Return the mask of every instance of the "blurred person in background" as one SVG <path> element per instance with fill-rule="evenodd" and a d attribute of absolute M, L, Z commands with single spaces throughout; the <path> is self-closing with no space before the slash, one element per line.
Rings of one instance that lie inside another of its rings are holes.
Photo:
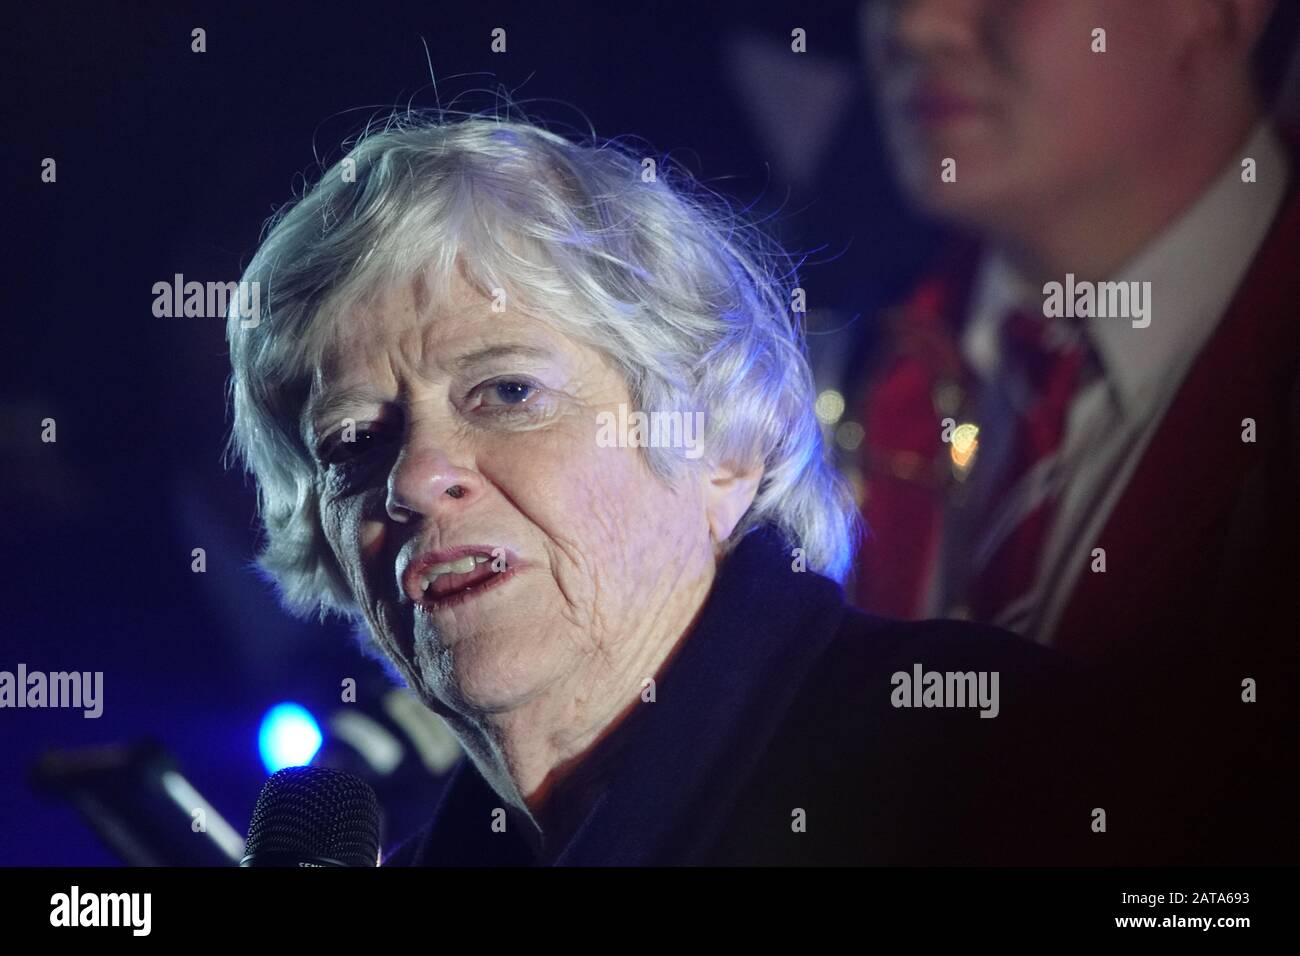
<path fill-rule="evenodd" d="M 1298 21 L 1296 5 L 1247 0 L 878 0 L 861 8 L 872 79 L 899 180 L 918 211 L 954 227 L 947 258 L 887 320 L 887 345 L 854 385 L 863 420 L 864 513 L 871 530 L 857 575 L 857 599 L 866 609 L 904 616 L 957 616 L 995 623 L 1037 641 L 1094 658 L 1168 637 L 1182 649 L 1245 642 L 1227 634 L 1248 629 L 1261 646 L 1294 639 L 1294 616 L 1276 600 L 1280 585 L 1297 580 L 1295 507 L 1300 434 L 1300 327 L 1293 314 L 1300 292 L 1300 199 L 1293 190 L 1293 150 L 1267 111 Z M 1104 317 L 1060 304 L 1071 288 L 1124 282 L 1126 314 Z M 1049 300 L 1053 282 L 1063 291 L 1055 309 Z"/>
<path fill-rule="evenodd" d="M 1157 781 L 1139 828 L 1157 829 L 1191 788 L 1203 803 L 1183 824 L 1190 833 L 1217 813 L 1255 821 L 1254 843 L 1294 860 L 1296 837 L 1282 795 L 1295 772 L 1296 614 L 1288 598 L 1300 576 L 1300 320 L 1300 196 L 1294 188 L 1296 138 L 1270 115 L 1294 41 L 1300 4 L 1249 0 L 872 0 L 859 8 L 869 72 L 899 183 L 918 212 L 950 228 L 952 240 L 930 274 L 883 321 L 883 342 L 845 388 L 865 430 L 861 448 L 862 509 L 870 530 L 855 572 L 855 600 L 869 611 L 905 617 L 949 616 L 993 623 L 1097 665 L 1118 700 L 1131 701 L 1131 721 L 1167 744 L 1130 753 L 1131 770 Z M 1222 849 L 1222 859 L 1255 857 L 1237 840 Z"/>

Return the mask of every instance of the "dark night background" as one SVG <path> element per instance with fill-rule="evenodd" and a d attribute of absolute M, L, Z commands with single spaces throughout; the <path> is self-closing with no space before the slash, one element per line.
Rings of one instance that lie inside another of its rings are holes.
<path fill-rule="evenodd" d="M 3 50 L 9 108 L 5 215 L 9 362 L 0 405 L 5 473 L 4 618 L 0 669 L 104 671 L 104 715 L 95 721 L 68 710 L 5 710 L 0 808 L 0 864 L 112 864 L 118 861 L 67 803 L 34 794 L 29 779 L 34 759 L 47 750 L 153 739 L 175 755 L 180 769 L 242 834 L 265 774 L 255 745 L 260 716 L 276 701 L 297 700 L 319 714 L 337 704 L 340 680 L 378 675 L 342 627 L 295 622 L 279 610 L 272 590 L 248 568 L 256 540 L 253 491 L 238 473 L 224 471 L 226 348 L 220 319 L 154 318 L 152 285 L 178 274 L 201 281 L 234 281 L 255 249 L 264 220 L 338 154 L 340 140 L 395 106 L 433 107 L 427 49 L 443 105 L 465 90 L 504 87 L 536 118 L 573 127 L 589 122 L 601 136 L 636 135 L 681 160 L 709 185 L 764 217 L 787 247 L 804 254 L 813 359 L 823 385 L 835 385 L 838 366 L 872 332 L 866 316 L 916 276 L 935 237 L 906 217 L 887 173 L 867 96 L 855 4 L 740 3 L 578 6 L 487 2 L 312 5 L 49 4 L 9 15 Z M 432 791 L 424 784 L 406 792 L 404 812 L 427 818 Z M 790 30 L 807 29 L 808 54 L 790 54 Z M 508 54 L 489 52 L 490 30 L 508 31 Z M 39 180 L 44 157 L 57 159 L 57 185 Z M 57 420 L 57 444 L 40 442 L 41 419 Z M 207 53 L 191 53 L 191 29 L 207 30 Z M 207 549 L 207 573 L 190 570 L 194 547 Z"/>

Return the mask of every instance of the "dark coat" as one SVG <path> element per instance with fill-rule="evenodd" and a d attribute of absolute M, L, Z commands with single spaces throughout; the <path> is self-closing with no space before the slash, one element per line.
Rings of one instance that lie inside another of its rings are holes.
<path fill-rule="evenodd" d="M 1065 678 L 1048 653 L 992 629 L 954 622 L 896 623 L 874 618 L 846 606 L 841 588 L 823 575 L 793 571 L 790 550 L 770 528 L 748 535 L 723 563 L 696 627 L 657 684 L 655 702 L 642 704 L 621 726 L 617 764 L 571 839 L 540 861 L 562 865 L 821 864 L 1059 861 L 1089 837 L 1089 799 L 1081 794 L 1061 805 L 1059 776 L 1034 773 L 1054 746 L 1045 705 Z M 491 828 L 492 809 L 503 805 L 469 760 L 455 767 L 432 822 L 390 856 L 384 865 L 531 865 L 539 860 L 510 823 L 503 834 Z M 999 671 L 999 715 L 981 719 L 978 709 L 916 709 L 891 706 L 892 674 L 911 671 L 918 662 L 926 671 Z M 794 825 L 800 809 L 806 826 Z"/>

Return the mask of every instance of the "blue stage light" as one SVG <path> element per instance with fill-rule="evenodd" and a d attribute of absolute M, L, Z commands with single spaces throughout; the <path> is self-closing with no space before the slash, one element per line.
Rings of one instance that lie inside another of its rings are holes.
<path fill-rule="evenodd" d="M 308 765 L 322 745 L 322 736 L 318 723 L 307 709 L 296 703 L 281 703 L 269 709 L 262 719 L 258 741 L 260 755 L 268 773 L 273 773 L 285 767 Z"/>

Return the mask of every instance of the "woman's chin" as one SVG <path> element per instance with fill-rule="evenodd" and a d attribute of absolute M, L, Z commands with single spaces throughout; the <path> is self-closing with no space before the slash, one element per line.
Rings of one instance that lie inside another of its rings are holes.
<path fill-rule="evenodd" d="M 539 665 L 545 663 L 536 656 L 539 648 L 535 638 L 519 643 L 503 635 L 480 634 L 446 645 L 436 675 L 430 675 L 442 688 L 463 705 L 480 712 L 499 712 L 513 709 L 533 695 L 542 682 Z M 527 631 L 512 632 L 527 635 Z"/>

